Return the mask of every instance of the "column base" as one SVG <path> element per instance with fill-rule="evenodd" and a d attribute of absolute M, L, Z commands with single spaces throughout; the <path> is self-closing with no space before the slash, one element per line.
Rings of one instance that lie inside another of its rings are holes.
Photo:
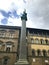
<path fill-rule="evenodd" d="M 29 65 L 28 61 L 25 59 L 20 59 L 14 64 L 17 65 Z"/>

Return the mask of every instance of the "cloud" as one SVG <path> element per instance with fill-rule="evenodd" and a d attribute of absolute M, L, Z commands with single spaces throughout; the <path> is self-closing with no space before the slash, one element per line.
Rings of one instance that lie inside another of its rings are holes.
<path fill-rule="evenodd" d="M 0 18 L 1 24 L 8 25 L 10 23 L 11 24 L 10 20 L 12 21 L 12 24 L 15 20 L 18 21 L 18 20 L 22 11 L 24 10 L 24 3 L 26 3 L 26 0 L 4 0 L 4 1 L 3 0 L 0 0 L 0 12 L 2 16 L 2 18 Z M 9 19 L 11 19 L 9 20 Z M 13 21 L 12 21 L 13 20 Z M 15 24 L 14 24 L 15 25 Z M 19 24 L 18 25 L 19 25 Z"/>
<path fill-rule="evenodd" d="M 10 11 L 14 9 L 16 10 L 20 8 L 23 9 L 25 4 L 24 2 L 26 2 L 26 0 L 0 0 L 0 9 L 6 11 L 6 12 Z"/>
<path fill-rule="evenodd" d="M 14 10 L 10 13 L 16 18 L 17 17 L 18 19 L 20 15 L 18 14 L 16 10 Z"/>
<path fill-rule="evenodd" d="M 32 23 L 33 24 L 35 24 L 30 27 L 33 27 L 40 28 L 49 29 L 49 24 L 48 26 L 49 22 L 49 0 L 45 1 L 47 0 L 30 0 L 32 1 L 28 0 L 26 8 L 27 10 L 28 16 L 29 18 L 27 19 L 31 19 Z"/>
<path fill-rule="evenodd" d="M 0 10 L 0 12 L 3 16 L 8 18 L 10 16 L 11 12 L 9 12 L 7 13 L 6 11 L 2 10 Z"/>
<path fill-rule="evenodd" d="M 21 26 L 21 22 L 22 24 L 20 17 L 19 19 L 15 18 L 13 18 L 9 17 L 8 19 L 8 23 L 5 25 L 9 25 L 13 26 L 11 25 L 16 26 Z"/>
<path fill-rule="evenodd" d="M 1 23 L 5 25 L 5 24 L 9 24 L 8 23 L 9 16 L 11 18 L 15 18 L 19 19 L 20 15 L 17 14 L 17 11 L 14 10 L 10 12 L 10 11 L 7 12 L 3 10 L 0 10 L 0 12 L 2 16 L 0 18 Z M 12 22 L 13 22 L 13 21 L 12 20 Z"/>
<path fill-rule="evenodd" d="M 1 14 L 3 13 L 0 13 L 0 22 L 2 18 L 3 20 L 4 16 Z"/>
<path fill-rule="evenodd" d="M 4 17 L 8 18 L 9 17 L 13 17 L 11 16 L 19 18 L 19 15 L 17 14 L 17 10 L 7 11 L 9 12 L 3 11 L 5 10 L 0 10 L 0 12 Z"/>
<path fill-rule="evenodd" d="M 26 3 L 26 0 L 23 0 L 24 3 Z"/>
<path fill-rule="evenodd" d="M 7 18 L 5 18 L 1 20 L 2 25 L 3 24 L 7 24 Z"/>

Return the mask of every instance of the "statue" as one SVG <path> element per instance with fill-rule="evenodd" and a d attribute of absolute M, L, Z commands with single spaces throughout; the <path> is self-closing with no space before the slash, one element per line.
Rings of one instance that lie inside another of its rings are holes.
<path fill-rule="evenodd" d="M 21 20 L 23 20 L 27 21 L 27 14 L 25 9 L 21 17 Z"/>

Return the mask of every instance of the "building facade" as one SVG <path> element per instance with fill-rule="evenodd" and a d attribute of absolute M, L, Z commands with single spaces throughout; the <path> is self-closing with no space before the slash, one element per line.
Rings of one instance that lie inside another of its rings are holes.
<path fill-rule="evenodd" d="M 27 36 L 28 42 L 28 58 L 31 65 L 49 65 L 49 30 L 35 29 L 29 29 L 28 36 L 27 34 L 28 38 Z"/>
<path fill-rule="evenodd" d="M 18 51 L 17 53 L 18 49 L 18 45 L 19 41 L 18 43 L 19 39 L 19 29 L 18 29 L 14 27 L 15 28 L 6 26 L 0 26 L 0 65 L 14 65 L 15 62 L 18 58 Z"/>
<path fill-rule="evenodd" d="M 38 29 L 28 28 L 26 30 L 26 37 L 27 51 L 27 58 L 30 65 L 49 65 L 49 30 Z M 20 40 L 21 28 L 20 27 L 10 26 L 0 26 L 0 65 L 14 65 L 14 64 L 19 58 L 19 52 Z"/>

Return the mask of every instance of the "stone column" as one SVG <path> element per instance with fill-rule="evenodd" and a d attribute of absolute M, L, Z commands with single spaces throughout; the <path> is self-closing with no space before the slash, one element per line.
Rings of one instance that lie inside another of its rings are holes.
<path fill-rule="evenodd" d="M 29 65 L 28 61 L 27 60 L 27 49 L 26 36 L 26 25 L 27 17 L 27 13 L 24 11 L 21 17 L 22 22 L 21 33 L 20 43 L 20 47 L 19 51 L 20 49 L 19 54 L 19 60 L 14 64 L 17 65 Z"/>

